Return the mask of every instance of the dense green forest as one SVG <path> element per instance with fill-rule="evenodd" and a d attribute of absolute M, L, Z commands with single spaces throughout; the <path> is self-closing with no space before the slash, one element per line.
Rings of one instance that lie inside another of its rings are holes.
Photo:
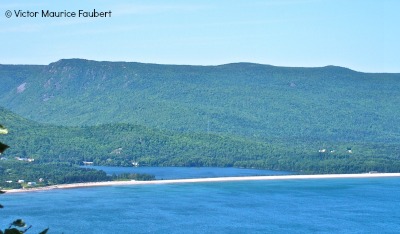
<path fill-rule="evenodd" d="M 6 65 L 0 66 L 0 77 L 1 83 L 0 102 L 2 106 L 24 117 L 43 123 L 73 126 L 88 126 L 113 123 L 129 123 L 157 129 L 184 132 L 214 133 L 219 134 L 241 136 L 265 140 L 276 139 L 284 141 L 302 139 L 329 141 L 360 141 L 397 142 L 400 137 L 400 126 L 391 124 L 399 119 L 400 94 L 400 74 L 385 74 L 363 73 L 340 67 L 330 66 L 318 68 L 294 68 L 245 63 L 230 64 L 217 66 L 186 66 L 149 64 L 118 62 L 100 62 L 76 59 L 61 60 L 46 66 L 26 66 Z"/>
<path fill-rule="evenodd" d="M 39 186 L 45 186 L 57 184 L 75 183 L 104 181 L 117 180 L 153 180 L 156 178 L 152 175 L 144 174 L 132 174 L 108 175 L 103 171 L 78 167 L 68 163 L 30 163 L 7 160 L 0 163 L 0 188 L 11 188 L 16 189 L 24 187 L 30 187 L 29 182 L 33 182 L 35 183 L 34 187 Z M 22 180 L 24 182 L 18 182 Z"/>
<path fill-rule="evenodd" d="M 126 166 L 132 166 L 132 162 L 137 162 L 142 166 L 196 166 L 251 167 L 278 170 L 301 171 L 305 173 L 333 173 L 383 171 L 399 171 L 400 163 L 398 154 L 399 150 L 399 144 L 389 143 L 335 142 L 315 142 L 311 141 L 283 142 L 272 140 L 268 142 L 252 140 L 240 137 L 218 135 L 209 133 L 185 133 L 156 130 L 140 126 L 128 124 L 109 124 L 94 126 L 76 127 L 54 126 L 35 123 L 22 118 L 4 109 L 0 109 L 1 114 L 11 129 L 9 134 L 3 137 L 4 141 L 13 146 L 2 156 L 8 159 L 2 161 L 15 161 L 15 157 L 34 159 L 34 164 L 61 163 L 65 162 L 75 165 L 82 165 L 83 161 L 94 162 L 95 165 Z M 326 152 L 318 152 L 324 148 Z"/>
<path fill-rule="evenodd" d="M 17 157 L 34 159 L 33 165 L 66 163 L 81 166 L 84 160 L 99 165 L 131 166 L 134 161 L 143 166 L 234 166 L 296 171 L 304 173 L 342 173 L 375 171 L 400 172 L 400 125 L 395 124 L 400 117 L 400 74 L 380 74 L 356 72 L 346 68 L 331 66 L 319 68 L 293 68 L 244 63 L 230 64 L 218 66 L 184 66 L 115 62 L 100 62 L 76 59 L 63 60 L 44 66 L 0 65 L 0 103 L 0 120 L 11 132 L 1 138 L 12 147 L 2 156 L 11 162 Z"/>
<path fill-rule="evenodd" d="M 73 166 L 67 163 L 37 163 L 17 162 L 9 160 L 0 162 L 0 188 L 16 188 L 29 187 L 27 183 L 32 182 L 36 182 L 35 186 L 44 186 L 56 184 L 75 183 L 93 181 L 108 181 L 112 179 L 112 177 L 106 175 L 105 172 L 101 171 L 86 169 Z"/>
<path fill-rule="evenodd" d="M 61 162 L 61 160 L 40 160 L 39 157 L 27 156 L 23 154 L 17 154 L 10 157 L 4 152 L 10 147 L 0 141 L 0 170 L 0 189 L 16 189 L 29 187 L 44 186 L 59 184 L 85 182 L 117 180 L 153 180 L 156 178 L 152 175 L 144 174 L 132 174 L 108 175 L 103 171 L 79 167 L 79 163 Z M 42 137 L 44 127 L 17 116 L 0 108 L 0 113 L 6 123 L 12 122 L 18 126 L 23 132 L 25 130 L 34 136 L 39 135 L 33 142 L 28 139 L 22 140 L 21 144 L 17 144 L 17 146 L 28 144 L 27 148 L 21 147 L 29 151 L 36 149 L 29 146 L 37 145 L 40 149 Z M 0 125 L 0 135 L 8 134 L 9 131 L 2 125 Z"/>

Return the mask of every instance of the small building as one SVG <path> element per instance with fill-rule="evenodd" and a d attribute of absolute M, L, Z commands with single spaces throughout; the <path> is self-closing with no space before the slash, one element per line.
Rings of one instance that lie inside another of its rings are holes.
<path fill-rule="evenodd" d="M 110 153 L 112 154 L 116 154 L 117 155 L 121 154 L 121 153 L 123 149 L 122 147 L 115 149 Z"/>
<path fill-rule="evenodd" d="M 139 165 L 139 163 L 134 161 L 133 163 L 132 161 L 132 165 L 135 167 L 138 167 Z"/>
<path fill-rule="evenodd" d="M 321 153 L 325 153 L 326 151 L 326 149 L 321 149 L 317 152 Z"/>
<path fill-rule="evenodd" d="M 85 161 L 83 161 L 83 163 L 86 167 L 87 166 L 93 165 L 93 162 Z"/>
<path fill-rule="evenodd" d="M 351 154 L 352 152 L 352 148 L 351 147 L 347 147 L 347 152 Z"/>
<path fill-rule="evenodd" d="M 30 186 L 36 186 L 36 182 L 28 182 L 27 185 Z"/>
<path fill-rule="evenodd" d="M 25 183 L 25 181 L 21 179 L 17 181 L 19 182 L 17 183 Z"/>
<path fill-rule="evenodd" d="M 16 160 L 21 161 L 32 162 L 35 160 L 32 158 L 27 158 L 15 157 Z"/>
<path fill-rule="evenodd" d="M 4 127 L 1 125 L 0 126 L 0 134 L 8 134 L 8 130 Z"/>
<path fill-rule="evenodd" d="M 9 180 L 4 182 L 8 183 L 13 183 L 13 181 L 11 180 Z"/>

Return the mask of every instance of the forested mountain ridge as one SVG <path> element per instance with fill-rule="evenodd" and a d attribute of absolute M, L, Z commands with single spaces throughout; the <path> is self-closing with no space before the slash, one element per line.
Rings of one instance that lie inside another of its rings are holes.
<path fill-rule="evenodd" d="M 249 167 L 322 173 L 381 171 L 400 171 L 400 125 L 395 124 L 400 117 L 400 74 L 377 74 L 356 72 L 346 68 L 331 66 L 316 68 L 292 68 L 246 63 L 239 63 L 216 66 L 196 66 L 164 65 L 120 62 L 100 62 L 77 59 L 67 59 L 44 66 L 0 65 L 1 90 L 0 103 L 5 108 L 0 108 L 1 123 L 8 127 L 11 133 L 3 138 L 11 148 L 6 152 L 10 156 L 34 157 L 37 163 L 65 163 L 80 164 L 84 161 L 93 161 L 98 165 L 130 165 L 134 160 L 142 165 L 163 166 L 226 166 Z"/>
<path fill-rule="evenodd" d="M 35 159 L 33 162 L 25 162 L 25 168 L 46 167 L 51 168 L 63 168 L 68 170 L 63 163 L 70 165 L 82 165 L 84 161 L 92 161 L 95 165 L 132 166 L 132 162 L 137 162 L 142 166 L 190 166 L 253 167 L 277 170 L 300 171 L 304 173 L 342 173 L 376 171 L 394 172 L 399 171 L 400 165 L 399 154 L 400 144 L 393 143 L 337 142 L 314 142 L 305 140 L 296 142 L 266 141 L 249 140 L 243 137 L 218 135 L 214 133 L 187 133 L 158 130 L 131 124 L 108 124 L 93 126 L 76 127 L 41 124 L 27 120 L 0 107 L 0 115 L 6 126 L 10 128 L 9 134 L 1 139 L 12 147 L 3 155 L 3 159 L 0 164 L 0 178 L 9 178 L 1 173 L 7 172 L 8 165 L 21 166 L 17 158 Z M 71 175 L 65 181 L 77 180 L 76 176 Z M 47 173 L 42 170 L 36 173 Z M 91 178 L 90 173 L 86 179 Z M 63 170 L 57 169 L 57 173 Z"/>
<path fill-rule="evenodd" d="M 11 129 L 16 129 L 3 137 L 5 142 L 12 146 L 4 156 L 34 158 L 36 162 L 46 163 L 51 162 L 66 162 L 80 165 L 84 161 L 92 161 L 99 165 L 109 165 L 132 166 L 131 162 L 138 161 L 141 165 L 154 166 L 166 165 L 187 166 L 232 166 L 236 163 L 250 159 L 259 158 L 273 148 L 266 143 L 251 141 L 233 137 L 223 137 L 212 134 L 192 134 L 171 132 L 151 129 L 141 126 L 130 124 L 107 124 L 94 126 L 74 127 L 67 127 L 35 123 L 24 119 L 0 107 L 0 116 L 5 116 L 4 123 Z"/>
<path fill-rule="evenodd" d="M 279 138 L 327 140 L 366 140 L 381 141 L 394 140 L 399 137 L 400 127 L 391 125 L 400 116 L 397 110 L 400 105 L 400 74 L 373 74 L 356 72 L 345 68 L 330 66 L 319 68 L 292 68 L 246 63 L 231 64 L 216 66 L 196 66 L 164 65 L 118 62 L 100 62 L 76 59 L 63 60 L 44 66 L 0 66 L 0 81 L 4 80 L 8 89 L 0 94 L 0 101 L 3 106 L 22 116 L 39 122 L 73 126 L 113 123 L 131 123 L 161 129 L 190 132 L 211 132 L 220 134 L 237 135 L 264 139 Z M 17 78 L 13 78 L 13 73 L 22 74 Z"/>

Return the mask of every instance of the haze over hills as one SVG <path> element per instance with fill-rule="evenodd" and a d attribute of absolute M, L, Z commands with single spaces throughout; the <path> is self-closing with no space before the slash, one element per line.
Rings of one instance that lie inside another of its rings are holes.
<path fill-rule="evenodd" d="M 0 96 L 2 123 L 16 132 L 6 136 L 9 145 L 19 146 L 8 150 L 10 154 L 32 155 L 43 162 L 67 162 L 79 164 L 84 160 L 94 161 L 99 165 L 128 165 L 135 160 L 143 165 L 170 166 L 237 166 L 313 172 L 363 172 L 371 170 L 399 171 L 400 125 L 395 124 L 400 117 L 400 74 L 377 74 L 356 72 L 346 68 L 331 66 L 316 68 L 292 68 L 246 63 L 239 63 L 216 66 L 193 66 L 149 64 L 118 62 L 100 62 L 77 59 L 67 59 L 47 65 L 0 65 Z"/>

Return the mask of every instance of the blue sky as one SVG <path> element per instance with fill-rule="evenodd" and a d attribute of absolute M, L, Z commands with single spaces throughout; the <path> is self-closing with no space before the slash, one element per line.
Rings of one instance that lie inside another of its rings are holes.
<path fill-rule="evenodd" d="M 62 1 L 48 0 L 2 0 L 0 4 L 0 31 L 1 43 L 0 64 L 47 64 L 63 58 L 81 58 L 105 61 L 130 61 L 152 63 L 175 64 L 212 65 L 236 62 L 251 62 L 281 66 L 312 67 L 331 65 L 341 66 L 364 72 L 400 72 L 400 1 L 392 0 L 242 0 L 185 1 L 173 0 L 168 1 L 100 0 L 66 0 Z M 90 10 L 95 9 L 99 11 L 112 11 L 112 18 L 17 18 L 13 16 L 7 19 L 5 15 L 6 10 L 55 11 L 66 11 Z"/>

